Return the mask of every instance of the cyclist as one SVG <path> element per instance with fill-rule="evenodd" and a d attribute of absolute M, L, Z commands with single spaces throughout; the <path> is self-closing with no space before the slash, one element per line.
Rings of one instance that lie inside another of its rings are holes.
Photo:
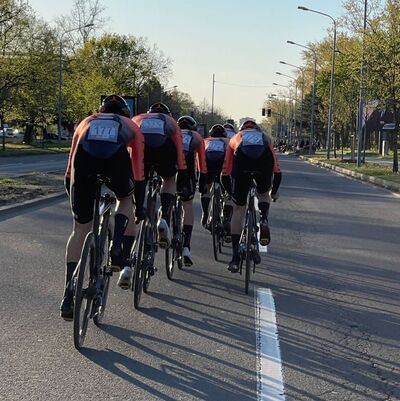
<path fill-rule="evenodd" d="M 198 173 L 200 173 L 199 184 L 199 192 L 204 194 L 207 170 L 204 140 L 201 135 L 197 132 L 197 122 L 190 116 L 184 115 L 176 121 L 181 129 L 183 145 L 188 173 L 187 182 L 188 191 L 186 195 L 181 197 L 184 213 L 183 230 L 184 234 L 183 255 L 183 261 L 185 266 L 189 266 L 193 265 L 190 250 L 191 237 L 194 223 L 193 202 L 194 195 L 196 190 L 196 186 Z"/>
<path fill-rule="evenodd" d="M 115 222 L 113 243 L 111 249 L 111 254 L 118 259 L 117 268 L 121 267 L 124 250 L 130 249 L 134 238 L 135 228 L 131 194 L 134 193 L 136 205 L 136 219 L 144 219 L 143 205 L 145 192 L 144 169 L 144 138 L 138 126 L 131 121 L 129 108 L 125 100 L 116 94 L 104 98 L 99 112 L 85 118 L 77 127 L 74 133 L 65 178 L 66 189 L 70 197 L 71 207 L 74 219 L 73 228 L 66 247 L 66 262 L 65 289 L 61 306 L 61 316 L 66 320 L 73 320 L 73 293 L 71 280 L 80 257 L 81 250 L 84 240 L 92 225 L 93 214 L 96 186 L 96 176 L 100 174 L 107 179 L 107 186 L 115 193 L 118 200 L 115 212 Z"/>
<path fill-rule="evenodd" d="M 158 238 L 158 242 L 161 248 L 165 249 L 169 247 L 171 242 L 171 235 L 169 227 L 170 210 L 177 191 L 183 193 L 186 180 L 186 166 L 182 142 L 182 135 L 179 127 L 176 122 L 171 116 L 169 108 L 164 103 L 156 103 L 150 106 L 148 112 L 136 116 L 131 120 L 139 126 L 144 136 L 145 146 L 144 156 L 145 172 L 146 179 L 148 177 L 150 168 L 153 167 L 162 180 L 161 192 L 160 196 L 161 200 L 161 212 L 157 224 Z M 120 275 L 120 282 L 125 284 L 121 288 L 125 289 L 129 288 L 133 271 L 130 266 L 125 266 Z M 176 179 L 177 170 L 176 165 L 178 165 L 178 174 Z"/>
<path fill-rule="evenodd" d="M 225 128 L 227 134 L 227 138 L 230 139 L 236 134 L 236 131 L 234 126 L 230 123 L 226 123 L 222 126 Z"/>
<path fill-rule="evenodd" d="M 222 182 L 227 192 L 231 194 L 234 204 L 232 223 L 232 259 L 227 269 L 236 273 L 239 269 L 239 246 L 242 224 L 246 208 L 247 197 L 252 179 L 252 173 L 257 186 L 258 205 L 260 212 L 260 245 L 268 245 L 271 239 L 268 223 L 268 217 L 270 204 L 269 193 L 272 184 L 271 196 L 274 200 L 278 199 L 278 190 L 281 180 L 281 174 L 277 157 L 270 139 L 253 120 L 248 119 L 242 124 L 238 133 L 230 142 L 226 154 L 222 174 Z"/>
<path fill-rule="evenodd" d="M 209 206 L 211 198 L 211 186 L 216 177 L 219 182 L 224 161 L 225 155 L 229 142 L 225 128 L 220 124 L 214 124 L 209 131 L 209 137 L 205 138 L 206 159 L 207 165 L 207 175 L 205 191 L 201 195 L 202 217 L 201 224 L 208 230 L 207 224 L 209 212 Z M 230 222 L 232 215 L 233 207 L 229 200 L 225 201 L 223 209 L 223 226 L 227 242 L 230 242 Z"/>

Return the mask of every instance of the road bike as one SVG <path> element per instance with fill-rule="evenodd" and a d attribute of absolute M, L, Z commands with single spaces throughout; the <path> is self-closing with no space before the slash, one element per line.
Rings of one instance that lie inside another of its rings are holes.
<path fill-rule="evenodd" d="M 209 217 L 207 224 L 209 228 L 210 226 L 213 242 L 213 252 L 215 260 L 218 261 L 219 259 L 219 254 L 222 253 L 222 247 L 224 243 L 224 231 L 222 222 L 223 220 L 222 212 L 223 208 L 222 193 L 221 185 L 218 177 L 214 177 L 211 190 L 211 197 Z"/>
<path fill-rule="evenodd" d="M 142 222 L 139 234 L 131 255 L 131 264 L 134 273 L 131 288 L 133 292 L 134 302 L 134 308 L 139 309 L 142 292 L 147 293 L 150 284 L 150 280 L 156 269 L 154 265 L 155 259 L 155 255 L 158 249 L 156 224 L 157 226 L 157 200 L 159 196 L 161 184 L 161 178 L 154 174 L 154 168 L 151 168 L 149 176 L 148 185 L 146 205 L 146 210 L 147 214 L 146 219 Z"/>
<path fill-rule="evenodd" d="M 171 208 L 170 215 L 170 225 L 172 232 L 171 244 L 169 248 L 166 249 L 165 256 L 166 271 L 168 279 L 171 280 L 173 279 L 174 266 L 177 265 L 179 269 L 182 269 L 183 263 L 183 255 L 182 257 L 183 249 L 184 238 L 183 229 L 183 223 L 182 202 L 179 195 L 175 195 L 175 198 Z"/>
<path fill-rule="evenodd" d="M 114 196 L 107 193 L 103 195 L 101 194 L 102 186 L 107 181 L 100 175 L 96 175 L 96 190 L 92 229 L 85 238 L 79 262 L 73 276 L 74 296 L 73 330 L 74 336 L 74 344 L 77 349 L 82 348 L 87 331 L 89 319 L 93 318 L 94 324 L 99 325 L 103 318 L 107 303 L 110 279 L 113 273 L 110 262 L 109 248 L 112 240 L 112 231 L 110 225 L 110 219 L 112 211 L 112 207 L 116 200 Z"/>
<path fill-rule="evenodd" d="M 245 216 L 245 223 L 241 234 L 239 246 L 239 254 L 240 258 L 239 269 L 240 274 L 242 274 L 243 266 L 245 263 L 245 293 L 248 294 L 249 288 L 251 269 L 254 274 L 256 265 L 254 256 L 259 255 L 259 244 L 257 236 L 258 230 L 256 217 L 255 200 L 256 186 L 253 178 L 252 183 L 249 191 L 246 211 Z M 253 177 L 252 173 L 249 174 Z"/>

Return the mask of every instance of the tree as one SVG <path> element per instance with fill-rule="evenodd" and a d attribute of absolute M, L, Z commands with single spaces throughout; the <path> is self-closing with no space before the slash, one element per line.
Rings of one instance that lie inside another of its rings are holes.
<path fill-rule="evenodd" d="M 384 12 L 378 17 L 369 21 L 368 28 L 365 34 L 365 57 L 367 68 L 367 91 L 372 99 L 378 99 L 382 107 L 392 113 L 394 117 L 395 129 L 392 140 L 393 152 L 393 172 L 398 172 L 398 136 L 400 120 L 400 77 L 399 73 L 400 69 L 400 4 L 394 0 L 387 0 Z"/>

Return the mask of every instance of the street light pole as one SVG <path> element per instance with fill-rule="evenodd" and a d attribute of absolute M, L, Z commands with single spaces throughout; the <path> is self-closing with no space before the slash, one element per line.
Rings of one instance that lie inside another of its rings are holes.
<path fill-rule="evenodd" d="M 211 125 L 213 124 L 214 116 L 214 101 L 215 85 L 215 74 L 213 74 L 212 89 L 212 95 L 211 112 Z"/>
<path fill-rule="evenodd" d="M 309 141 L 309 153 L 311 156 L 312 152 L 312 145 L 315 138 L 315 103 L 316 81 L 316 76 L 317 60 L 316 51 L 312 48 L 308 46 L 302 45 L 292 41 L 287 41 L 288 44 L 295 45 L 306 49 L 312 52 L 314 59 L 313 83 L 312 101 L 311 120 L 311 127 Z"/>
<path fill-rule="evenodd" d="M 289 104 L 288 111 L 288 140 L 290 143 L 292 139 L 291 130 L 292 132 L 291 123 L 292 119 L 291 117 L 291 113 L 290 106 Z M 273 85 L 283 87 L 288 89 L 289 91 L 289 95 L 290 95 L 291 86 L 279 84 L 275 82 L 274 81 Z M 288 99 L 291 101 L 295 100 L 290 96 L 282 96 L 283 97 Z"/>
<path fill-rule="evenodd" d="M 334 32 L 333 37 L 332 59 L 331 66 L 330 89 L 330 96 L 328 116 L 327 142 L 327 158 L 330 159 L 330 147 L 332 126 L 333 112 L 334 83 L 335 58 L 336 52 L 336 32 L 337 24 L 335 19 L 331 15 L 302 6 L 298 6 L 298 9 L 311 12 L 325 16 L 331 19 L 333 23 Z"/>
<path fill-rule="evenodd" d="M 293 115 L 294 123 L 294 132 L 296 138 L 297 136 L 297 115 L 296 117 L 297 111 L 297 89 L 298 91 L 297 79 L 294 77 L 284 74 L 280 72 L 276 72 L 277 75 L 284 76 L 294 80 L 295 84 L 295 88 L 294 111 Z"/>
<path fill-rule="evenodd" d="M 58 96 L 58 145 L 60 148 L 61 142 L 62 119 L 62 62 L 63 42 L 63 38 L 65 34 L 73 32 L 81 29 L 90 27 L 94 25 L 95 24 L 92 23 L 81 26 L 62 32 L 60 37 L 59 52 L 59 73 Z"/>
<path fill-rule="evenodd" d="M 302 75 L 301 94 L 301 106 L 300 125 L 300 136 L 302 136 L 303 132 L 303 113 L 304 93 L 304 68 L 291 64 L 287 63 L 283 61 L 280 61 L 281 64 L 287 65 L 295 68 L 299 70 L 301 70 L 300 71 Z"/>

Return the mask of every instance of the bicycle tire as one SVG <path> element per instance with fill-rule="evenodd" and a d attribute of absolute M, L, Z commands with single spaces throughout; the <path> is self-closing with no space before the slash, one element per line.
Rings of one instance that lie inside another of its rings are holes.
<path fill-rule="evenodd" d="M 246 241 L 246 261 L 245 282 L 245 292 L 247 295 L 249 290 L 250 276 L 252 257 L 252 239 L 254 232 L 254 225 L 255 223 L 254 218 L 254 214 L 250 211 L 248 218 L 247 234 Z"/>
<path fill-rule="evenodd" d="M 91 286 L 91 273 L 95 260 L 95 250 L 94 235 L 91 231 L 85 238 L 79 263 L 79 267 L 74 292 L 74 304 L 73 327 L 74 344 L 75 348 L 80 349 L 83 345 L 87 331 L 88 323 L 94 295 L 96 291 L 91 291 L 90 284 Z M 84 285 L 85 273 L 88 274 L 87 287 L 84 290 Z M 84 299 L 85 297 L 85 303 L 82 305 Z M 83 312 L 82 310 L 82 306 L 84 306 Z M 91 287 L 94 287 L 93 282 Z"/>
<path fill-rule="evenodd" d="M 110 258 L 109 250 L 110 248 L 110 243 L 112 238 L 112 234 L 110 230 L 107 230 L 106 240 L 104 241 L 102 266 L 101 267 L 101 277 L 103 281 L 103 285 L 101 305 L 99 309 L 95 315 L 94 314 L 93 320 L 96 326 L 100 325 L 104 315 L 107 304 L 111 273 L 109 264 Z M 100 243 L 102 243 L 102 239 L 100 239 Z"/>
<path fill-rule="evenodd" d="M 177 261 L 177 265 L 179 269 L 183 269 L 183 252 L 184 236 L 183 232 L 182 215 L 182 204 L 180 200 L 177 202 L 178 208 L 175 212 L 175 221 L 177 229 L 177 235 L 178 243 L 177 243 L 175 259 Z"/>
<path fill-rule="evenodd" d="M 219 261 L 218 255 L 219 247 L 219 241 L 218 226 L 217 226 L 219 218 L 218 212 L 218 208 L 215 195 L 212 198 L 212 214 L 211 231 L 213 243 L 213 252 L 215 261 Z"/>
<path fill-rule="evenodd" d="M 167 278 L 170 280 L 174 279 L 173 278 L 174 267 L 175 247 L 176 234 L 175 219 L 175 203 L 174 203 L 171 208 L 170 215 L 170 226 L 172 226 L 172 239 L 171 243 L 169 247 L 165 249 L 165 262 Z"/>
<path fill-rule="evenodd" d="M 149 266 L 153 266 L 152 267 L 155 271 L 156 269 L 154 265 L 155 261 L 155 255 L 157 247 L 158 235 L 157 230 L 154 229 L 157 218 L 157 213 L 154 209 L 153 219 L 152 222 L 154 223 L 149 222 L 149 226 L 151 230 L 150 238 L 152 239 L 151 243 L 151 247 L 149 250 L 149 258 L 146 257 L 146 263 L 144 267 L 144 275 L 143 288 L 143 292 L 148 293 L 150 284 L 151 277 L 149 269 Z"/>
<path fill-rule="evenodd" d="M 140 301 L 143 288 L 144 276 L 145 272 L 144 271 L 145 261 L 143 260 L 145 239 L 147 234 L 147 223 L 143 222 L 140 232 L 140 236 L 138 250 L 136 257 L 134 269 L 134 277 L 132 282 L 132 286 L 134 298 L 134 305 L 135 309 L 139 309 Z"/>

